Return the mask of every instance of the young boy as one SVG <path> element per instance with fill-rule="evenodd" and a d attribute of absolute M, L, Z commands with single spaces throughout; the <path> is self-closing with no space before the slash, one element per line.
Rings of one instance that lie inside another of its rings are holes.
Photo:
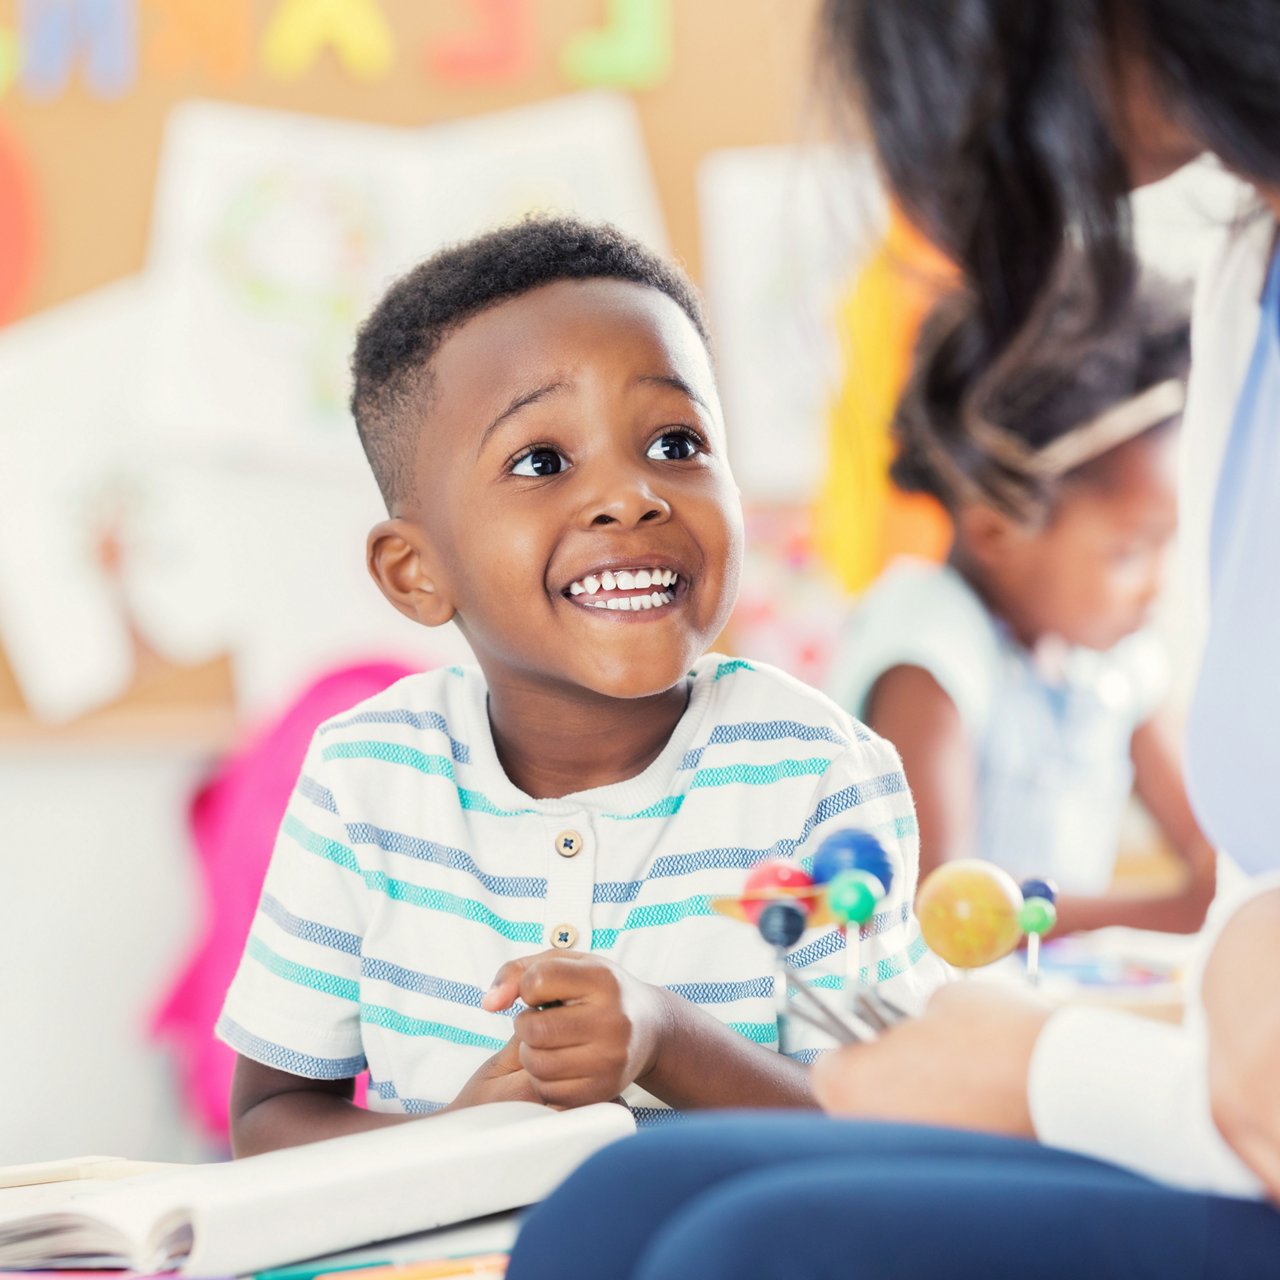
<path fill-rule="evenodd" d="M 703 654 L 725 625 L 738 588 L 743 528 L 701 311 L 683 276 L 611 228 L 534 219 L 440 253 L 394 285 L 366 323 L 356 344 L 353 414 L 391 515 L 368 536 L 368 568 L 392 605 L 428 627 L 457 620 L 479 665 L 412 676 L 318 730 L 283 824 L 243 959 L 218 1028 L 238 1054 L 231 1127 L 238 1154 L 292 1144 L 486 1101 L 521 1097 L 567 1107 L 622 1096 L 642 1122 L 671 1107 L 811 1106 L 805 1065 L 825 1043 L 814 1035 L 789 1058 L 778 1054 L 768 948 L 749 927 L 711 912 L 708 899 L 739 892 L 748 869 L 765 858 L 806 858 L 831 831 L 851 825 L 876 832 L 896 863 L 893 892 L 869 927 L 862 962 L 898 1002 L 917 1007 L 939 975 L 911 916 L 918 847 L 910 796 L 894 750 L 813 690 L 772 669 Z M 801 976 L 835 986 L 844 964 L 838 933 L 810 932 L 789 957 Z M 368 1068 L 370 1111 L 352 1106 L 354 1076 Z"/>

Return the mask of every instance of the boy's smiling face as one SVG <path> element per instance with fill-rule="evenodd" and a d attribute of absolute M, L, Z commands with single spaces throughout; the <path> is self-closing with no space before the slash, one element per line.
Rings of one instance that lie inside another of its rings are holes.
<path fill-rule="evenodd" d="M 436 624 L 455 614 L 492 686 L 586 691 L 622 699 L 648 696 L 674 687 L 723 629 L 737 594 L 742 548 L 741 502 L 727 463 L 721 411 L 706 346 L 680 306 L 656 288 L 612 279 L 558 281 L 495 305 L 464 322 L 434 353 L 415 458 L 412 495 L 394 522 L 411 550 L 391 574 L 393 604 L 423 621 Z"/>

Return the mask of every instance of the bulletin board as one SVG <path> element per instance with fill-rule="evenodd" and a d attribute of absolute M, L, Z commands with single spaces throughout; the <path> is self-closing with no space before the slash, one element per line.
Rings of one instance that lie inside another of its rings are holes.
<path fill-rule="evenodd" d="M 36 311 L 142 267 L 157 158 L 165 117 L 180 100 L 194 96 L 410 127 L 527 104 L 580 87 L 564 62 L 578 37 L 608 29 L 611 0 L 375 0 L 349 0 L 356 10 L 367 5 L 382 15 L 393 43 L 386 68 L 352 70 L 332 44 L 305 55 L 297 70 L 267 70 L 262 46 L 273 21 L 291 0 L 137 0 L 136 68 L 116 97 L 92 93 L 83 66 L 47 101 L 25 92 L 20 69 L 0 64 L 0 120 L 30 175 L 36 212 L 37 260 L 32 279 L 10 315 Z M 617 66 L 614 81 L 625 89 L 631 76 L 652 81 L 634 94 L 674 250 L 697 279 L 699 264 L 695 175 L 700 158 L 718 148 L 794 141 L 815 120 L 810 51 L 817 0 L 669 0 L 667 36 L 651 68 Z M 501 16 L 518 27 L 519 43 L 503 53 L 498 39 L 485 62 L 486 24 Z M 17 31 L 19 0 L 0 0 L 0 47 L 11 46 Z M 228 44 L 222 51 L 212 41 L 216 33 Z"/>
<path fill-rule="evenodd" d="M 821 133 L 821 112 L 812 72 L 813 25 L 818 0 L 116 0 L 126 26 L 106 34 L 73 25 L 90 11 L 110 17 L 113 5 L 69 0 L 0 0 L 0 325 L 15 323 L 141 271 L 148 251 L 158 160 L 167 119 L 177 105 L 192 98 L 414 128 L 524 106 L 591 86 L 625 91 L 636 109 L 671 248 L 697 280 L 702 272 L 697 175 L 701 160 L 718 149 L 794 142 Z M 124 695 L 72 725 L 45 731 L 25 709 L 18 683 L 0 651 L 0 736 L 77 733 L 206 734 L 216 741 L 232 729 L 231 678 L 225 658 L 183 667 L 157 657 L 140 644 L 134 680 Z M 33 14 L 43 16 L 39 42 L 22 39 Z"/>

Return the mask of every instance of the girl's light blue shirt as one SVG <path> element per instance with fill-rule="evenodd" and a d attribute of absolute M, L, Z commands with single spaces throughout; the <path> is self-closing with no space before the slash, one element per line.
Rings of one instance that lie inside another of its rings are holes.
<path fill-rule="evenodd" d="M 1050 678 L 954 568 L 905 559 L 897 561 L 866 593 L 846 628 L 828 684 L 833 698 L 858 718 L 864 717 L 874 683 L 893 666 L 919 666 L 935 679 L 956 707 L 974 751 L 977 772 L 971 853 L 1005 867 L 1016 879 L 1049 876 L 1069 893 L 1104 893 L 1111 881 L 1133 777 L 1130 749 L 1133 731 L 1154 712 L 1168 685 L 1168 665 L 1161 645 L 1150 633 L 1138 633 L 1106 652 L 1072 648 L 1057 675 Z"/>

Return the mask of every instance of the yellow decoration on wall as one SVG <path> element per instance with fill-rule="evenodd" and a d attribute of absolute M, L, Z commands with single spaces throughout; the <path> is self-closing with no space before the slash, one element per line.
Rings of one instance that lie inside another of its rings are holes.
<path fill-rule="evenodd" d="M 1 97 L 16 80 L 20 66 L 20 56 L 18 40 L 15 32 L 6 28 L 0 28 L 0 95 Z"/>
<path fill-rule="evenodd" d="M 376 0 L 283 0 L 271 20 L 263 39 L 262 52 L 264 64 L 269 72 L 283 79 L 297 78 L 312 65 L 325 46 L 332 45 L 348 71 L 359 79 L 373 80 L 385 75 L 394 62 L 395 44 L 391 29 Z"/>
<path fill-rule="evenodd" d="M 945 554 L 950 538 L 949 522 L 939 503 L 923 495 L 901 493 L 887 477 L 893 451 L 890 427 L 897 402 L 908 376 L 915 339 L 923 318 L 954 278 L 954 270 L 945 259 L 895 208 L 882 244 L 872 253 L 837 314 L 842 364 L 841 386 L 829 416 L 828 465 L 814 513 L 815 545 L 844 587 L 853 594 L 866 587 L 894 555 L 910 554 L 938 560 Z"/>

